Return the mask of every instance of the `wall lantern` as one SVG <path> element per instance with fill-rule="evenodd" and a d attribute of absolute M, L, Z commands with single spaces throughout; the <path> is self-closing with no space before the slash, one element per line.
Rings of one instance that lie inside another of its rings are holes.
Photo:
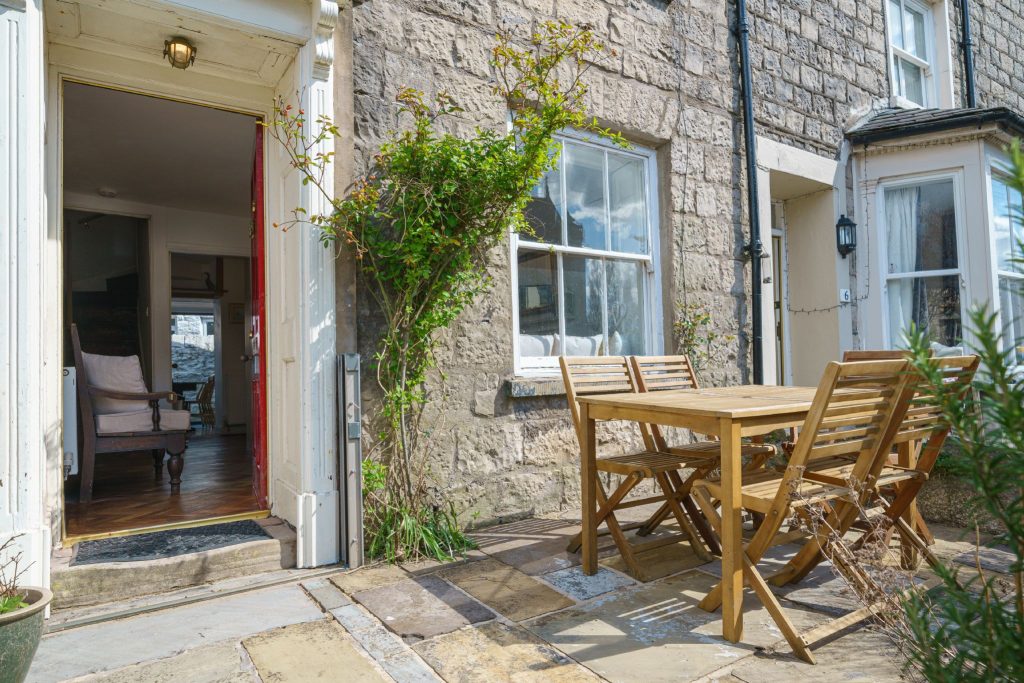
<path fill-rule="evenodd" d="M 164 54 L 173 68 L 186 69 L 194 63 L 197 51 L 195 47 L 186 38 L 176 37 L 166 42 L 165 40 Z"/>
<path fill-rule="evenodd" d="M 837 249 L 841 256 L 845 259 L 847 255 L 854 251 L 856 247 L 856 224 L 849 218 L 842 214 L 836 224 L 836 233 Z"/>

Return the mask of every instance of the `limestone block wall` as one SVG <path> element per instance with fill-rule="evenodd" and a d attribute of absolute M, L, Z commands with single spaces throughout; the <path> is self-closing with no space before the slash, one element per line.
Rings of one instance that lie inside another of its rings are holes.
<path fill-rule="evenodd" d="M 662 292 L 666 350 L 675 348 L 670 329 L 676 303 L 685 297 L 710 309 L 720 332 L 737 336 L 706 376 L 707 382 L 739 382 L 746 376 L 747 336 L 736 332 L 746 325 L 744 263 L 738 254 L 742 243 L 741 157 L 730 63 L 727 7 L 718 2 L 637 0 L 601 1 L 508 0 L 415 2 L 411 0 L 370 0 L 353 9 L 356 170 L 364 170 L 388 131 L 401 125 L 393 99 L 401 85 L 415 86 L 429 93 L 447 89 L 466 111 L 445 125 L 465 130 L 477 125 L 504 127 L 505 106 L 490 93 L 488 57 L 498 22 L 512 22 L 525 32 L 537 22 L 557 17 L 591 25 L 617 54 L 588 73 L 591 111 L 605 124 L 620 131 L 634 142 L 658 150 Z M 513 398 L 511 392 L 546 392 L 544 384 L 509 385 L 513 372 L 510 254 L 507 246 L 493 252 L 493 287 L 450 330 L 439 360 L 447 381 L 434 383 L 435 394 L 447 393 L 446 405 L 432 417 L 432 475 L 436 483 L 450 492 L 460 510 L 478 523 L 576 506 L 578 499 L 578 449 L 563 395 Z M 361 297 L 359 335 L 364 359 L 370 359 L 376 321 Z M 638 438 L 610 428 L 602 433 L 602 452 L 612 453 Z M 364 389 L 370 402 L 375 393 L 371 368 Z"/>
<path fill-rule="evenodd" d="M 697 303 L 711 312 L 718 332 L 736 336 L 702 378 L 708 384 L 749 380 L 749 272 L 742 255 L 747 223 L 736 51 L 734 3 L 711 0 L 367 0 L 353 8 L 355 172 L 363 172 L 389 131 L 404 125 L 393 102 L 398 89 L 408 84 L 431 94 L 444 89 L 466 110 L 444 124 L 459 132 L 478 126 L 505 127 L 506 111 L 490 91 L 488 57 L 497 25 L 507 21 L 526 31 L 542 20 L 559 17 L 591 25 L 617 54 L 588 72 L 589 106 L 602 123 L 657 151 L 661 241 L 660 267 L 665 349 L 675 350 L 672 328 L 677 302 Z M 450 330 L 438 360 L 446 380 L 433 383 L 435 395 L 446 397 L 431 416 L 432 478 L 452 495 L 459 509 L 480 523 L 576 506 L 578 499 L 578 451 L 563 396 L 547 395 L 551 388 L 537 383 L 513 383 L 512 323 L 509 249 L 502 247 L 493 252 L 493 286 Z M 749 0 L 755 111 L 759 135 L 829 158 L 838 158 L 845 128 L 872 106 L 886 106 L 890 93 L 883 0 Z M 1022 5 L 995 0 L 972 0 L 980 104 L 1024 107 L 1024 63 L 1013 30 L 1022 25 Z M 364 390 L 369 405 L 375 395 L 371 364 L 376 321 L 366 296 L 359 296 L 358 333 L 367 369 Z M 636 440 L 610 428 L 601 434 L 601 452 L 610 453 Z M 954 92 L 961 98 L 959 36 L 953 21 Z M 955 16 L 955 1 L 946 4 Z"/>

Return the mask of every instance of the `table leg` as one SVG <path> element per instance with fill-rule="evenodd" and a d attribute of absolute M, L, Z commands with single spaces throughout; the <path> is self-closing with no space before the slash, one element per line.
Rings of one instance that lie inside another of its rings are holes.
<path fill-rule="evenodd" d="M 912 468 L 916 466 L 916 445 L 912 442 L 902 442 L 897 445 L 898 465 L 905 468 Z M 900 542 L 901 550 L 901 560 L 904 568 L 914 568 L 917 564 L 917 555 L 916 548 L 901 536 Z M 913 529 L 917 524 L 919 517 L 916 501 L 912 501 L 902 516 L 908 526 Z"/>
<path fill-rule="evenodd" d="M 740 425 L 729 419 L 721 419 L 720 424 L 721 454 L 722 578 L 722 604 L 723 636 L 732 643 L 742 639 L 743 565 L 742 559 L 743 545 L 741 511 L 741 482 L 742 470 Z"/>
<path fill-rule="evenodd" d="M 580 403 L 581 448 L 581 483 L 582 515 L 581 560 L 584 573 L 591 576 L 597 572 L 597 537 L 595 520 L 596 488 L 595 476 L 596 461 L 595 421 L 589 417 L 589 409 L 586 403 Z"/>

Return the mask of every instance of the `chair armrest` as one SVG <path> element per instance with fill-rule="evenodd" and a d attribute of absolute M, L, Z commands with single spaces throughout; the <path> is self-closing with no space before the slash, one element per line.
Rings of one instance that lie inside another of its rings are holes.
<path fill-rule="evenodd" d="M 88 388 L 90 395 L 99 396 L 121 400 L 134 400 L 157 401 L 165 399 L 170 400 L 174 400 L 177 395 L 173 392 L 155 392 L 139 393 L 127 392 L 105 389 L 90 385 Z"/>

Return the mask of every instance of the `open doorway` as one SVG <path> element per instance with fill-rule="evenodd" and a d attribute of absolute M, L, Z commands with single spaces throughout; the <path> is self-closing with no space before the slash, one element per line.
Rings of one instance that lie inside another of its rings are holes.
<path fill-rule="evenodd" d="M 65 463 L 64 516 L 66 539 L 73 540 L 266 514 L 260 492 L 266 491 L 261 409 L 258 358 L 251 340 L 261 325 L 262 282 L 252 283 L 263 267 L 262 234 L 262 140 L 255 116 L 79 83 L 63 83 L 64 320 L 68 339 L 64 366 L 76 366 L 69 330 L 75 326 L 90 385 L 109 384 L 115 372 L 97 381 L 98 367 L 137 371 L 140 390 L 159 394 L 159 421 L 144 404 L 147 425 L 113 428 L 108 406 L 87 421 L 79 401 L 74 419 L 65 414 L 65 425 L 77 424 L 78 452 Z M 160 429 L 184 432 L 188 443 L 180 461 L 151 440 L 158 423 Z M 108 453 L 94 445 L 115 443 L 119 446 Z"/>

